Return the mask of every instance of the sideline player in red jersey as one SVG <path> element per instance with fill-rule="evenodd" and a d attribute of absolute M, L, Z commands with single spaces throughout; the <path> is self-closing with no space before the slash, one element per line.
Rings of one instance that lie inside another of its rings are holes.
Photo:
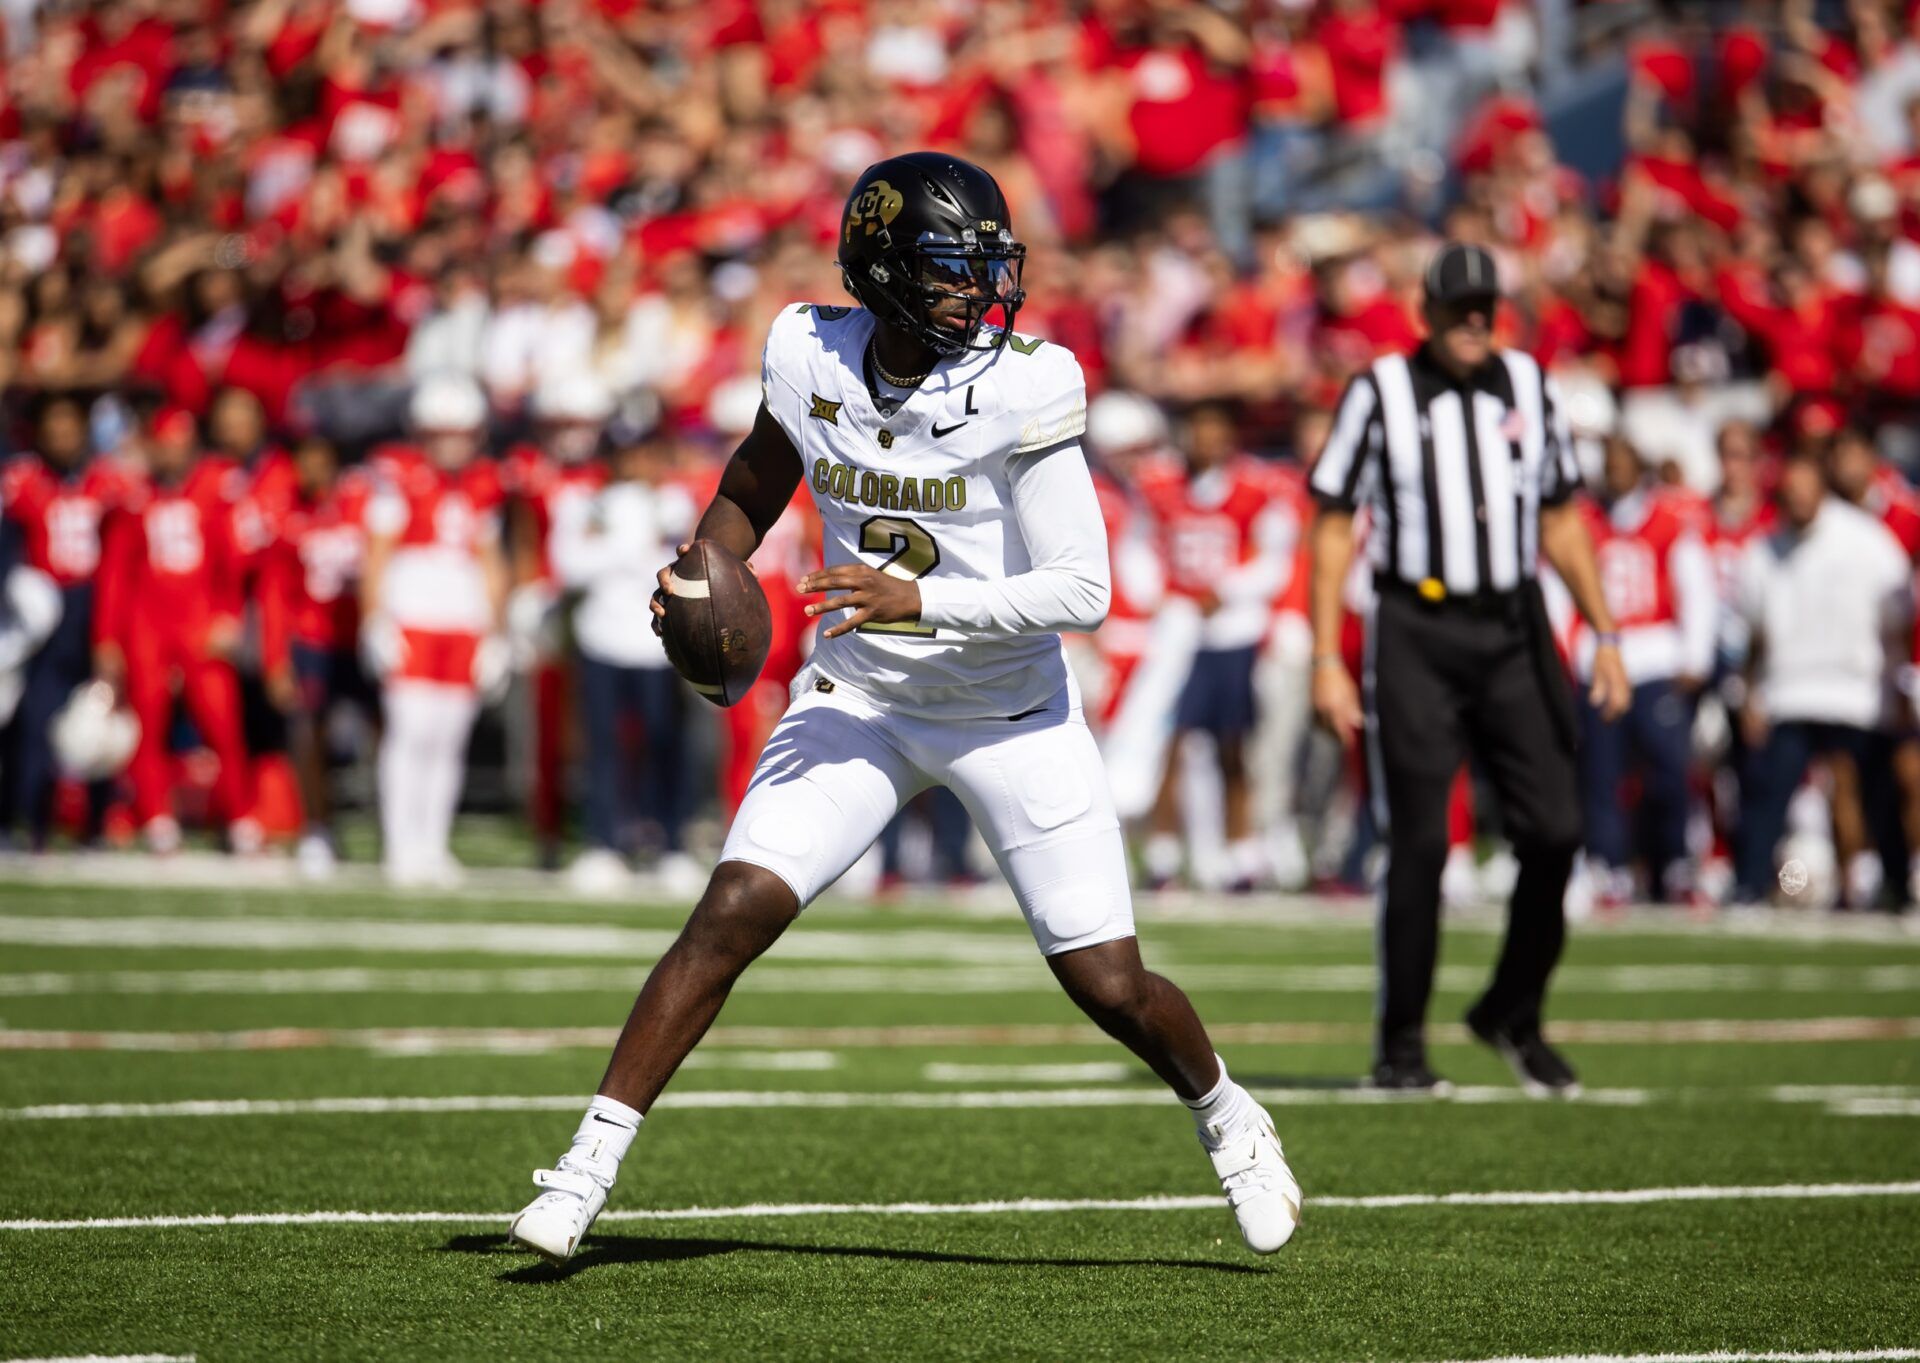
<path fill-rule="evenodd" d="M 1631 444 L 1617 435 L 1607 442 L 1599 500 L 1581 503 L 1597 556 L 1602 588 L 1621 635 L 1621 653 L 1633 691 L 1631 705 L 1619 722 L 1607 723 L 1591 704 L 1583 708 L 1581 763 L 1590 872 L 1599 879 L 1596 899 L 1617 906 L 1632 898 L 1629 821 L 1619 791 L 1630 765 L 1640 771 L 1650 887 L 1663 898 L 1680 901 L 1693 895 L 1696 884 L 1686 848 L 1692 727 L 1696 698 L 1714 669 L 1718 606 L 1712 563 L 1691 508 L 1654 481 Z M 1593 649 L 1591 630 L 1575 625 L 1575 661 L 1583 681 L 1590 679 Z"/>
<path fill-rule="evenodd" d="M 327 440 L 314 435 L 302 441 L 291 458 L 292 494 L 274 517 L 274 537 L 262 551 L 257 586 L 265 677 L 270 697 L 289 719 L 289 743 L 301 795 L 305 824 L 296 855 L 303 873 L 317 879 L 331 874 L 337 860 L 326 766 L 328 712 L 342 699 L 375 711 L 374 697 L 358 659 L 359 587 L 367 537 L 363 520 L 372 482 L 362 469 L 340 470 L 337 452 Z"/>
<path fill-rule="evenodd" d="M 1169 882 L 1180 866 L 1178 784 L 1181 738 L 1191 731 L 1214 737 L 1224 791 L 1229 883 L 1236 889 L 1251 889 L 1265 873 L 1264 852 L 1253 831 L 1246 746 L 1258 716 L 1253 681 L 1257 650 L 1269 631 L 1274 606 L 1291 573 L 1296 524 L 1288 515 L 1270 468 L 1239 450 L 1233 414 L 1224 404 L 1198 404 L 1184 418 L 1180 437 L 1186 467 L 1143 478 L 1142 493 L 1157 523 L 1167 567 L 1171 609 L 1199 612 L 1199 647 L 1175 712 L 1175 730 L 1147 849 L 1148 874 L 1155 882 Z"/>
<path fill-rule="evenodd" d="M 94 581 L 102 554 L 102 521 L 125 498 L 128 479 L 116 462 L 91 457 L 86 413 L 75 400 L 57 396 L 46 401 L 37 418 L 37 451 L 16 457 L 0 469 L 0 510 L 7 534 L 21 539 L 20 561 L 47 575 L 59 589 L 63 605 L 57 626 L 27 663 L 23 691 L 0 750 L 7 779 L 4 826 L 24 824 L 32 847 L 44 848 L 51 828 L 56 767 L 49 737 L 53 718 L 77 687 L 91 676 Z M 94 792 L 94 823 L 104 804 L 103 786 Z"/>
<path fill-rule="evenodd" d="M 122 689 L 142 729 L 130 768 L 136 818 L 151 849 L 162 854 L 178 849 L 182 832 L 172 807 L 169 737 L 176 694 L 219 763 L 212 807 L 234 852 L 257 852 L 263 838 L 252 816 L 253 793 L 234 658 L 241 642 L 241 577 L 233 532 L 231 461 L 201 453 L 196 419 L 182 408 L 156 414 L 146 438 L 147 478 L 133 490 L 123 511 L 108 519 L 94 624 L 96 672 Z"/>
<path fill-rule="evenodd" d="M 605 382 L 583 370 L 543 380 L 530 404 L 537 424 L 534 441 L 516 446 L 503 460 L 502 477 L 510 497 L 509 528 L 514 586 L 506 617 L 520 663 L 529 673 L 533 754 L 529 812 L 543 867 L 557 867 L 563 823 L 563 778 L 569 705 L 569 670 L 559 637 L 560 588 L 556 579 L 551 546 L 552 529 L 566 503 L 590 500 L 607 482 L 606 466 L 598 459 L 603 432 L 616 407 Z"/>
<path fill-rule="evenodd" d="M 377 486 L 366 507 L 367 549 L 362 581 L 362 654 L 383 686 L 384 729 L 378 766 L 385 865 L 389 878 L 399 886 L 447 886 L 460 878 L 448 844 L 464 776 L 465 748 L 483 694 L 506 680 L 505 646 L 497 636 L 507 577 L 501 545 L 500 509 L 504 497 L 496 464 L 481 457 L 487 406 L 478 387 L 465 377 L 430 376 L 413 393 L 409 410 L 415 445 L 387 447 L 374 455 Z"/>

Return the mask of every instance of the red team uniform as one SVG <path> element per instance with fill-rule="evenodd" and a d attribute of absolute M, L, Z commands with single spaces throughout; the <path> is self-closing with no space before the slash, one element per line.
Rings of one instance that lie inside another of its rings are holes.
<path fill-rule="evenodd" d="M 125 651 L 127 701 L 141 724 L 141 736 L 130 767 L 136 817 L 143 826 L 170 814 L 169 732 L 176 689 L 203 740 L 219 760 L 219 774 L 213 790 L 215 814 L 229 825 L 247 816 L 252 808 L 251 771 L 243 733 L 238 678 L 228 651 L 238 642 L 244 600 L 242 567 L 234 539 L 233 508 L 236 468 L 229 461 L 202 457 L 179 482 L 139 484 L 108 525 L 100 568 L 93 630 L 96 643 L 116 643 Z"/>
<path fill-rule="evenodd" d="M 484 549 L 498 544 L 505 491 L 497 464 L 479 458 L 452 472 L 437 467 L 417 448 L 390 445 L 373 456 L 377 487 L 366 506 L 364 520 L 369 534 L 397 541 L 380 590 L 380 609 L 398 630 L 402 646 L 395 668 L 384 680 L 421 682 L 475 690 L 475 662 L 482 642 L 494 628 L 494 612 L 482 562 Z"/>
<path fill-rule="evenodd" d="M 592 498 L 608 481 L 604 464 L 595 458 L 571 463 L 552 457 L 536 445 L 524 444 L 511 449 L 501 464 L 503 489 L 526 511 L 525 529 L 531 537 L 536 557 L 534 582 L 557 594 L 549 544 L 556 512 L 562 503 L 574 498 Z M 568 708 L 567 673 L 563 658 L 541 655 L 532 671 L 535 746 L 531 818 L 536 833 L 547 839 L 557 839 L 561 833 L 566 717 Z"/>
<path fill-rule="evenodd" d="M 1106 619 L 1093 638 L 1106 672 L 1097 718 L 1102 726 L 1112 723 L 1118 713 L 1128 685 L 1147 652 L 1152 632 L 1152 619 L 1159 583 L 1142 580 L 1143 575 L 1131 560 L 1142 552 L 1145 527 L 1135 500 L 1123 484 L 1106 474 L 1095 470 L 1093 479 L 1107 536 L 1110 559 L 1110 605 Z"/>
<path fill-rule="evenodd" d="M 102 521 L 125 500 L 131 481 L 122 468 L 105 460 L 93 461 L 66 477 L 39 457 L 30 454 L 10 461 L 0 473 L 0 510 L 20 527 L 25 564 L 47 574 L 63 590 L 91 584 L 102 560 Z"/>
<path fill-rule="evenodd" d="M 10 525 L 6 537 L 18 537 L 23 565 L 43 572 L 60 590 L 64 608 L 57 626 L 26 666 L 23 692 L 11 722 L 4 760 L 13 817 L 25 823 L 35 845 L 44 844 L 51 827 L 57 773 L 50 737 L 52 720 L 77 687 L 93 673 L 91 611 L 94 578 L 101 562 L 103 521 L 124 501 L 130 480 L 123 470 L 110 460 L 93 460 L 65 473 L 37 454 L 16 458 L 0 469 L 0 513 Z"/>
<path fill-rule="evenodd" d="M 373 482 L 361 470 L 348 470 L 318 499 L 310 500 L 297 494 L 281 509 L 272 541 L 262 553 L 259 580 L 263 661 L 269 675 L 290 669 L 299 687 L 300 703 L 309 712 L 321 711 L 340 689 L 340 671 L 352 669 L 351 656 L 357 644 L 360 616 L 358 587 L 366 546 L 365 514 Z"/>

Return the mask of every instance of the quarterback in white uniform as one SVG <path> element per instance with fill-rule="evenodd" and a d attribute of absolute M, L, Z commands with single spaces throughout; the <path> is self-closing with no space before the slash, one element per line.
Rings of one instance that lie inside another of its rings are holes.
<path fill-rule="evenodd" d="M 763 406 L 697 529 L 746 559 L 804 481 L 823 519 L 826 566 L 801 581 L 823 623 L 818 645 L 765 749 L 703 898 L 643 988 L 569 1152 L 534 1180 L 543 1191 L 512 1223 L 512 1239 L 556 1262 L 569 1258 L 601 1209 L 644 1114 L 716 1016 L 738 974 L 865 851 L 905 801 L 929 785 L 949 786 L 969 810 L 1017 896 L 1042 953 L 1069 996 L 1102 1028 L 1132 1050 L 1187 1104 L 1249 1248 L 1277 1251 L 1298 1226 L 1301 1196 L 1268 1115 L 1225 1071 L 1184 993 L 1143 967 L 1135 937 L 1122 837 L 1097 749 L 1083 717 L 1058 632 L 1097 628 L 1110 598 L 1103 520 L 1083 453 L 1084 377 L 1070 351 L 1012 331 L 1025 249 L 1012 237 L 1005 200 L 987 172 L 949 156 L 920 152 L 874 164 L 855 183 L 841 228 L 838 264 L 859 307 L 791 305 L 770 328 L 763 366 Z"/>

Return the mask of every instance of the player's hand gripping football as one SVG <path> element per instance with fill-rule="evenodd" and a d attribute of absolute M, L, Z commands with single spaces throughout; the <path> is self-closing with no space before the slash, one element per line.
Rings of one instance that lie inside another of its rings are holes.
<path fill-rule="evenodd" d="M 673 563 L 669 563 L 658 570 L 656 577 L 658 585 L 650 600 L 653 633 L 658 637 L 664 637 L 664 627 L 667 597 L 672 594 L 671 582 Z M 684 542 L 677 545 L 675 551 L 676 559 L 687 554 L 692 549 L 692 542 Z M 751 561 L 745 561 L 745 565 L 750 574 L 755 571 Z"/>
<path fill-rule="evenodd" d="M 673 563 L 669 563 L 658 570 L 657 577 L 658 586 L 650 601 L 653 633 L 658 637 L 664 637 L 664 624 L 666 613 L 666 598 L 671 594 L 670 581 Z M 676 560 L 690 551 L 691 542 L 678 544 L 675 550 Z"/>
<path fill-rule="evenodd" d="M 822 630 L 823 638 L 834 638 L 868 624 L 916 623 L 921 618 L 921 599 L 917 581 L 897 578 L 865 564 L 841 564 L 802 576 L 797 588 L 802 594 L 829 593 L 828 599 L 808 605 L 805 612 L 810 618 L 841 610 L 850 610 L 846 618 Z"/>

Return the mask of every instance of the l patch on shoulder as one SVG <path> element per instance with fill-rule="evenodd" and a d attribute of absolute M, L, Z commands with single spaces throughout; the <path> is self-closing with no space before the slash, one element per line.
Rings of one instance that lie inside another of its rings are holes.
<path fill-rule="evenodd" d="M 851 307 L 835 305 L 820 305 L 808 303 L 802 303 L 796 307 L 796 312 L 801 315 L 813 314 L 824 321 L 833 322 L 844 319 L 852 311 Z"/>
<path fill-rule="evenodd" d="M 838 412 L 844 403 L 825 400 L 817 394 L 811 394 L 812 405 L 809 415 L 813 418 L 822 420 L 830 424 L 838 425 Z"/>

